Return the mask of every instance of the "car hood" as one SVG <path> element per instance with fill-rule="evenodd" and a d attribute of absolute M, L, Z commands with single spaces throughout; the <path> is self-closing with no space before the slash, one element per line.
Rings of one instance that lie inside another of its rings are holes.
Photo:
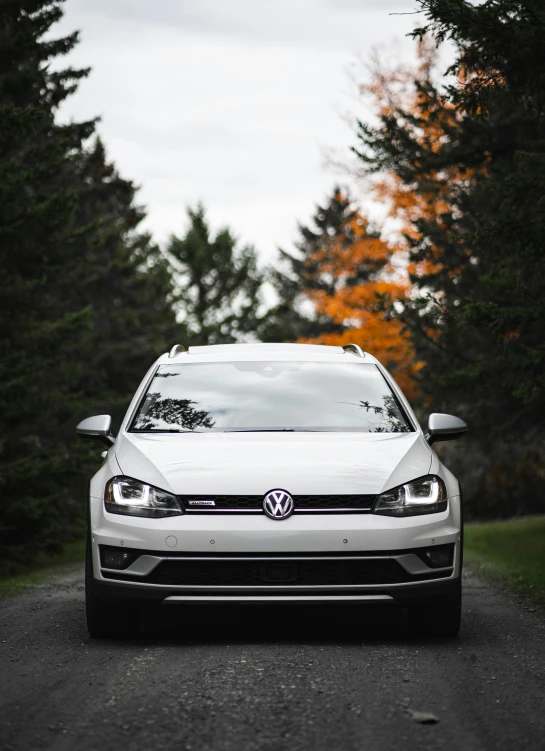
<path fill-rule="evenodd" d="M 123 433 L 116 443 L 116 458 L 123 474 L 180 495 L 186 494 L 261 495 L 279 487 L 293 494 L 375 494 L 429 473 L 433 453 L 420 432 L 400 434 L 338 433 L 255 433 L 227 433 L 138 435 L 133 433 Z"/>

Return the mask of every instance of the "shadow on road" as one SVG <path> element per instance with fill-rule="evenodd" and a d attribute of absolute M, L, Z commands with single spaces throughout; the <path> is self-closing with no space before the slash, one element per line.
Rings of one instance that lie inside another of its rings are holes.
<path fill-rule="evenodd" d="M 414 642 L 417 638 L 408 629 L 405 612 L 396 606 L 366 607 L 342 606 L 331 607 L 313 606 L 219 606 L 210 605 L 151 609 L 144 611 L 139 639 L 177 643 L 209 644 L 236 643 L 256 644 L 281 643 L 327 644 L 373 642 Z"/>

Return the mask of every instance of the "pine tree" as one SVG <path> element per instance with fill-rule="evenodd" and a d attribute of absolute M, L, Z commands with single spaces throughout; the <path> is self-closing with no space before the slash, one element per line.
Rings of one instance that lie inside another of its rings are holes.
<path fill-rule="evenodd" d="M 0 7 L 0 245 L 1 252 L 0 281 L 2 292 L 0 299 L 0 409 L 3 437 L 0 446 L 0 477 L 2 501 L 0 509 L 0 559 L 20 555 L 26 542 L 39 538 L 56 542 L 65 519 L 61 505 L 53 502 L 59 489 L 56 477 L 63 471 L 66 455 L 58 444 L 58 425 L 66 420 L 71 408 L 70 400 L 78 375 L 66 343 L 77 337 L 87 324 L 87 312 L 82 304 L 77 311 L 66 310 L 54 289 L 70 262 L 74 240 L 74 216 L 76 201 L 70 156 L 94 130 L 93 122 L 56 126 L 53 111 L 88 71 L 67 69 L 62 73 L 51 73 L 48 66 L 52 58 L 65 54 L 76 44 L 76 35 L 43 43 L 41 38 L 62 14 L 58 3 L 36 1 L 32 2 L 5 2 Z"/>
<path fill-rule="evenodd" d="M 199 206 L 195 209 L 187 209 L 190 225 L 184 237 L 172 236 L 166 252 L 173 260 L 173 264 L 178 273 L 177 286 L 177 299 L 183 322 L 187 329 L 188 340 L 194 345 L 229 343 L 239 341 L 255 334 L 259 323 L 260 293 L 263 282 L 263 276 L 257 265 L 256 251 L 250 246 L 239 247 L 230 230 L 222 229 L 213 238 L 203 207 Z"/>
<path fill-rule="evenodd" d="M 539 433 L 545 416 L 545 255 L 543 251 L 545 212 L 545 7 L 540 0 L 489 0 L 477 6 L 468 2 L 450 3 L 422 0 L 421 5 L 428 19 L 427 27 L 414 33 L 431 33 L 440 41 L 448 37 L 456 45 L 458 56 L 452 68 L 464 83 L 448 87 L 447 97 L 462 115 L 459 128 L 441 156 L 444 162 L 454 161 L 465 166 L 477 163 L 482 169 L 482 178 L 468 190 L 465 212 L 473 227 L 469 243 L 477 274 L 472 270 L 473 286 L 461 300 L 455 319 L 470 332 L 474 345 L 455 370 L 456 383 L 469 377 L 478 383 L 495 425 L 516 435 L 521 429 Z"/>
<path fill-rule="evenodd" d="M 371 170 L 392 171 L 405 188 L 436 204 L 443 199 L 441 211 L 414 218 L 410 257 L 418 269 L 428 264 L 419 283 L 421 291 L 404 307 L 403 318 L 414 333 L 420 353 L 425 346 L 423 377 L 443 402 L 462 401 L 470 383 L 472 399 L 467 409 L 482 408 L 482 425 L 505 430 L 531 429 L 545 414 L 545 396 L 543 335 L 545 270 L 542 241 L 544 216 L 541 210 L 545 188 L 543 157 L 545 150 L 545 118 L 543 88 L 545 77 L 544 51 L 545 9 L 536 0 L 490 0 L 479 5 L 443 0 L 421 0 L 430 23 L 416 34 L 432 33 L 439 42 L 448 37 L 458 46 L 458 56 L 450 71 L 458 74 L 458 82 L 439 89 L 429 80 L 416 81 L 416 106 L 382 114 L 379 128 L 360 126 L 360 156 Z"/>
<path fill-rule="evenodd" d="M 325 206 L 317 206 L 310 226 L 299 224 L 300 239 L 295 245 L 295 254 L 279 249 L 279 262 L 276 267 L 269 269 L 269 279 L 278 296 L 278 302 L 268 314 L 259 333 L 263 341 L 294 341 L 299 339 L 316 337 L 322 334 L 339 333 L 343 331 L 343 323 L 335 323 L 331 317 L 316 310 L 309 297 L 310 291 L 332 293 L 337 285 L 336 280 L 320 268 L 319 254 L 334 241 L 347 246 L 351 241 L 349 225 L 354 216 L 354 210 L 349 198 L 341 193 L 340 188 L 335 187 Z"/>
<path fill-rule="evenodd" d="M 475 283 L 475 259 L 467 243 L 474 229 L 474 220 L 467 211 L 468 191 L 480 178 L 479 166 L 444 160 L 445 145 L 457 137 L 462 117 L 453 104 L 447 100 L 436 82 L 437 54 L 429 38 L 424 38 L 417 47 L 417 65 L 412 70 L 405 67 L 385 68 L 376 60 L 370 80 L 361 86 L 361 90 L 370 101 L 380 122 L 378 127 L 359 122 L 357 130 L 360 145 L 354 150 L 365 170 L 375 177 L 369 186 L 376 199 L 385 203 L 402 234 L 397 240 L 398 252 L 408 271 L 411 293 L 402 300 L 389 302 L 390 315 L 402 322 L 410 337 L 421 366 L 418 370 L 421 393 L 429 395 L 437 409 L 447 409 L 449 384 L 453 376 L 452 359 L 465 358 L 468 344 L 466 330 L 455 323 L 453 315 L 465 290 Z"/>
<path fill-rule="evenodd" d="M 82 300 L 89 306 L 90 314 L 80 357 L 85 359 L 89 351 L 93 352 L 93 370 L 85 373 L 78 390 L 82 398 L 89 399 L 88 411 L 106 411 L 121 419 L 129 398 L 155 357 L 186 336 L 185 326 L 176 324 L 173 309 L 174 291 L 169 264 L 148 234 L 138 232 L 138 225 L 144 217 L 144 211 L 135 204 L 136 186 L 120 176 L 114 165 L 109 162 L 102 141 L 97 140 L 80 154 L 75 162 L 80 190 L 76 220 L 90 240 L 85 245 L 86 252 L 79 257 L 72 270 L 70 284 L 74 308 Z"/>

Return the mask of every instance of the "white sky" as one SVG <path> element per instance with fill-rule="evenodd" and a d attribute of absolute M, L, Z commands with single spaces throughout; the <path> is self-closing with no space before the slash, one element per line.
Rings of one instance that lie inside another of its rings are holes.
<path fill-rule="evenodd" d="M 142 187 L 137 198 L 149 211 L 144 225 L 159 242 L 185 229 L 185 206 L 203 200 L 214 229 L 227 224 L 243 242 L 254 244 L 265 262 L 273 259 L 277 245 L 289 249 L 297 238 L 297 221 L 308 222 L 317 202 L 321 201 L 339 178 L 324 163 L 324 150 L 347 151 L 356 140 L 339 114 L 354 108 L 346 69 L 357 55 L 367 58 L 375 45 L 387 46 L 397 58 L 413 60 L 415 44 L 404 36 L 422 20 L 421 16 L 392 14 L 413 12 L 416 0 L 66 0 L 64 21 L 51 31 L 57 36 L 79 29 L 82 41 L 67 59 L 72 66 L 93 68 L 91 74 L 62 108 L 63 119 L 102 118 L 98 130 L 121 174 Z"/>

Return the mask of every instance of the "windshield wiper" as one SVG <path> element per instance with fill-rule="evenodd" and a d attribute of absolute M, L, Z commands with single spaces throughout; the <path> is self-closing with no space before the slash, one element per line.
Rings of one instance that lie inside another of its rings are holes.
<path fill-rule="evenodd" d="M 153 429 L 148 431 L 140 430 L 134 430 L 130 432 L 136 433 L 157 434 L 157 433 L 161 434 L 166 433 L 186 433 L 205 432 L 203 431 L 199 431 L 190 429 L 169 428 L 171 429 L 159 430 Z"/>
<path fill-rule="evenodd" d="M 234 432 L 238 433 L 239 432 L 319 432 L 314 430 L 308 429 L 280 428 L 256 428 L 254 429 L 250 428 L 245 429 L 227 429 L 223 431 L 227 433 Z"/>

